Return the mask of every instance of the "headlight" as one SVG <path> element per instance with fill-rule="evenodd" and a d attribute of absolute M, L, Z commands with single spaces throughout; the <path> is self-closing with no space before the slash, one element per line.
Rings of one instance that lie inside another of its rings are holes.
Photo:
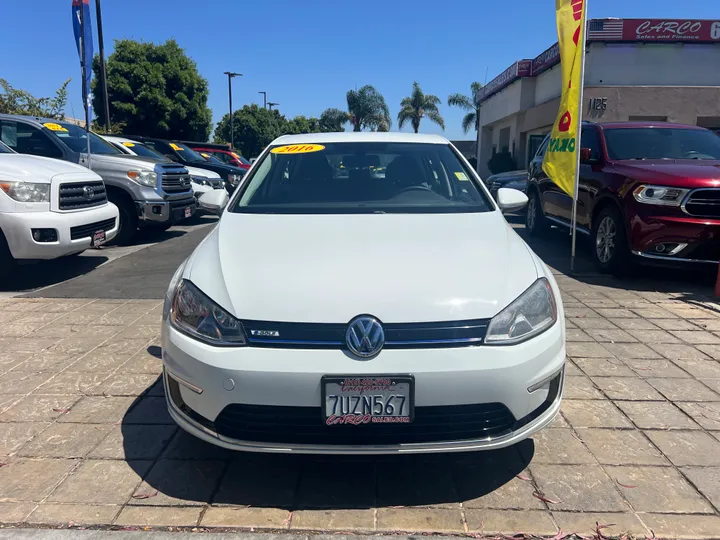
<path fill-rule="evenodd" d="M 157 185 L 158 176 L 157 173 L 148 171 L 138 171 L 132 170 L 127 172 L 127 176 L 132 180 L 142 185 L 155 188 Z"/>
<path fill-rule="evenodd" d="M 8 196 L 17 201 L 22 202 L 49 202 L 50 198 L 50 185 L 46 184 L 23 182 L 4 182 L 0 181 L 0 187 Z"/>
<path fill-rule="evenodd" d="M 210 184 L 207 179 L 200 177 L 192 177 L 191 179 L 193 183 L 204 186 L 210 185 Z"/>
<path fill-rule="evenodd" d="M 247 344 L 242 325 L 239 321 L 216 304 L 189 281 L 183 279 L 178 285 L 173 298 L 170 316 L 171 324 L 180 330 L 199 340 L 211 345 L 228 346 L 239 346 Z"/>
<path fill-rule="evenodd" d="M 235 186 L 239 184 L 242 180 L 243 179 L 243 175 L 235 174 L 230 174 L 228 178 L 229 181 L 231 185 Z"/>
<path fill-rule="evenodd" d="M 497 315 L 490 322 L 485 340 L 485 344 L 510 345 L 525 341 L 541 333 L 551 327 L 557 320 L 557 309 L 550 284 L 546 278 L 540 278 L 513 302 Z"/>
<path fill-rule="evenodd" d="M 633 196 L 638 202 L 647 204 L 669 206 L 679 206 L 686 195 L 689 191 L 688 189 L 648 185 L 644 185 L 636 188 L 633 192 Z"/>

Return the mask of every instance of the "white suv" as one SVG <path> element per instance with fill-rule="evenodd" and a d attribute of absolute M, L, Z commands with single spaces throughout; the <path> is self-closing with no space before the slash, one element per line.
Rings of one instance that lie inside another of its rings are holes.
<path fill-rule="evenodd" d="M 108 201 L 104 183 L 101 177 L 84 167 L 63 161 L 48 158 L 18 154 L 0 142 L 0 274 L 8 271 L 17 260 L 52 259 L 81 252 L 110 240 L 115 236 L 118 230 L 118 208 Z"/>

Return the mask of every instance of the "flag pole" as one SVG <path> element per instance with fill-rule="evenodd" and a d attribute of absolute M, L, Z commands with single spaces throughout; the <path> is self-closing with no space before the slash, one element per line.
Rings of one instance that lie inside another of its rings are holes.
<path fill-rule="evenodd" d="M 81 66 L 82 88 L 86 125 L 87 151 L 87 167 L 90 168 L 91 152 L 90 134 L 89 113 L 88 105 L 89 95 L 89 89 L 87 83 L 86 73 L 87 67 L 85 36 L 85 28 L 84 7 L 81 2 L 79 13 L 81 44 L 80 50 L 81 58 Z"/>
<path fill-rule="evenodd" d="M 576 244 L 577 230 L 577 211 L 579 191 L 579 184 L 581 157 L 581 142 L 582 124 L 584 93 L 584 82 L 587 36 L 587 16 L 588 0 L 584 0 L 583 9 L 582 25 L 583 31 L 581 63 L 580 68 L 580 79 L 578 117 L 576 133 L 576 161 L 573 202 L 572 206 L 571 229 L 572 240 L 571 241 L 571 256 L 570 269 L 571 275 L 575 273 Z"/>

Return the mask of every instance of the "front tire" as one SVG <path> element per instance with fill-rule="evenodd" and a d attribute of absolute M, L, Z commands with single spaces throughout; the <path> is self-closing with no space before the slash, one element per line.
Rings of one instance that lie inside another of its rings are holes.
<path fill-rule="evenodd" d="M 600 211 L 593 224 L 592 238 L 593 258 L 599 271 L 603 273 L 610 273 L 614 275 L 624 275 L 630 268 L 630 253 L 624 220 L 619 210 L 611 205 Z"/>
<path fill-rule="evenodd" d="M 17 264 L 10 251 L 4 235 L 0 229 L 0 278 L 4 278 L 9 277 L 16 268 Z"/>
<path fill-rule="evenodd" d="M 534 189 L 529 192 L 528 203 L 525 214 L 525 223 L 526 229 L 529 235 L 535 237 L 540 236 L 549 229 L 549 221 L 545 218 L 538 191 Z"/>
<path fill-rule="evenodd" d="M 138 217 L 134 202 L 127 197 L 123 197 L 115 200 L 111 195 L 110 201 L 118 207 L 119 213 L 119 229 L 116 236 L 111 243 L 118 245 L 128 244 L 136 234 L 138 226 Z"/>

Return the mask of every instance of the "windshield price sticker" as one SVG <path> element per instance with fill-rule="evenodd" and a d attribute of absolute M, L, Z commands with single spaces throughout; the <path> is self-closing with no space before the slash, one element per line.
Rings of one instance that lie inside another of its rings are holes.
<path fill-rule="evenodd" d="M 324 150 L 325 148 L 324 146 L 315 144 L 307 144 L 303 145 L 290 145 L 282 146 L 272 149 L 270 153 L 279 154 L 298 154 L 316 152 Z"/>
<path fill-rule="evenodd" d="M 135 146 L 135 144 L 130 142 L 122 142 L 123 146 L 131 148 Z"/>
<path fill-rule="evenodd" d="M 184 149 L 179 146 L 178 145 L 174 143 L 170 143 L 171 148 L 176 151 L 183 151 Z"/>
<path fill-rule="evenodd" d="M 52 131 L 61 132 L 67 132 L 68 130 L 60 125 L 56 123 L 47 123 L 43 124 L 43 126 Z"/>
<path fill-rule="evenodd" d="M 458 180 L 463 181 L 469 181 L 469 179 L 467 176 L 464 172 L 456 172 L 454 173 Z"/>

